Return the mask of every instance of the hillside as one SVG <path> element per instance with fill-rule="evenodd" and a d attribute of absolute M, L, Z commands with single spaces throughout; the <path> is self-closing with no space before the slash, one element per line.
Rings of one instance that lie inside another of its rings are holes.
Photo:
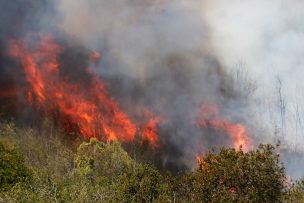
<path fill-rule="evenodd" d="M 6 202 L 282 202 L 299 202 L 304 200 L 303 181 L 292 185 L 288 180 L 275 148 L 270 145 L 261 145 L 258 149 L 247 152 L 240 150 L 225 148 L 214 150 L 197 158 L 197 163 L 193 165 L 193 169 L 181 171 L 177 174 L 173 174 L 168 171 L 155 167 L 149 158 L 143 158 L 143 147 L 129 147 L 129 154 L 119 142 L 103 143 L 95 139 L 86 140 L 74 140 L 66 139 L 66 135 L 55 128 L 49 121 L 45 121 L 39 129 L 16 127 L 13 122 L 3 122 L 0 126 L 0 181 L 1 198 Z M 132 157 L 130 151 L 134 152 Z"/>

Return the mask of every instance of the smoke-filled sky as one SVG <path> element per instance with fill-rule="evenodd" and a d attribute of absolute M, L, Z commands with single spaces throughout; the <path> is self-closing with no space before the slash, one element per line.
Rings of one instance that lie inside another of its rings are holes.
<path fill-rule="evenodd" d="M 186 1 L 178 0 L 168 1 L 164 0 L 152 1 L 138 1 L 134 0 L 124 1 L 108 1 L 60 0 L 59 7 L 63 14 L 62 28 L 68 33 L 80 39 L 92 47 L 100 45 L 105 38 L 111 38 L 113 44 L 122 50 L 135 46 L 139 53 L 134 53 L 138 55 L 143 54 L 141 49 L 148 50 L 157 43 L 161 43 L 168 52 L 181 48 L 189 52 L 193 47 L 203 49 L 212 49 L 218 60 L 229 68 L 239 62 L 243 62 L 255 77 L 271 80 L 273 75 L 279 75 L 291 85 L 301 85 L 301 73 L 303 48 L 303 28 L 304 2 L 297 0 L 273 0 L 267 1 L 259 0 L 253 1 L 245 0 L 234 0 L 230 1 L 220 0 Z M 130 57 L 125 60 L 135 60 Z"/>
<path fill-rule="evenodd" d="M 303 37 L 304 25 L 302 21 L 304 13 L 304 2 L 298 0 L 286 1 L 288 0 L 262 1 L 263 0 L 249 1 L 234 0 L 232 1 L 208 1 L 208 6 L 204 10 L 203 14 L 209 23 L 214 44 L 221 60 L 225 65 L 230 66 L 238 60 L 243 61 L 255 76 L 267 80 L 271 80 L 273 75 L 278 75 L 282 77 L 286 84 L 291 86 L 302 85 L 301 79 L 303 72 Z"/>
<path fill-rule="evenodd" d="M 26 1 L 0 1 L 1 45 L 10 37 L 24 36 L 29 31 L 52 31 L 71 43 L 76 42 L 87 49 L 99 51 L 102 55 L 97 71 L 111 86 L 111 91 L 127 111 L 133 107 L 134 101 L 138 104 L 151 107 L 156 113 L 163 113 L 173 121 L 160 129 L 165 135 L 170 134 L 167 139 L 177 148 L 182 148 L 182 155 L 177 158 L 169 154 L 167 159 L 189 160 L 203 133 L 194 127 L 190 120 L 197 116 L 195 111 L 201 102 L 219 104 L 224 117 L 234 122 L 242 122 L 252 128 L 256 142 L 276 142 L 279 138 L 287 148 L 295 148 L 304 152 L 304 98 L 302 92 L 304 85 L 302 78 L 304 74 L 304 41 L 303 32 L 304 2 L 299 0 L 181 0 L 62 0 L 37 2 L 33 0 Z M 237 73 L 233 84 L 227 81 L 227 75 Z M 295 177 L 302 175 L 296 172 Z"/>
<path fill-rule="evenodd" d="M 274 142 L 280 138 L 285 144 L 303 151 L 304 137 L 303 109 L 304 71 L 304 2 L 300 0 L 229 0 L 195 0 L 159 0 L 155 1 L 143 0 L 108 1 L 92 0 L 62 0 L 57 3 L 63 17 L 59 27 L 68 35 L 81 41 L 90 48 L 105 51 L 106 59 L 101 66 L 108 65 L 115 67 L 115 74 L 124 74 L 136 80 L 140 80 L 144 83 L 150 80 L 151 89 L 146 89 L 149 98 L 155 96 L 162 98 L 158 93 L 171 95 L 178 100 L 172 109 L 183 109 L 194 104 L 185 104 L 184 100 L 188 101 L 188 96 L 194 96 L 199 100 L 203 98 L 206 102 L 213 102 L 219 99 L 217 89 L 222 84 L 222 75 L 211 76 L 198 70 L 214 71 L 218 67 L 227 71 L 232 71 L 236 68 L 246 75 L 245 81 L 253 81 L 256 90 L 249 105 L 245 108 L 240 108 L 241 104 L 233 99 L 224 99 L 225 107 L 232 118 L 235 114 L 250 123 L 255 130 L 259 141 Z M 179 58 L 177 62 L 181 67 L 177 70 L 164 66 L 172 56 Z M 160 87 L 151 82 L 151 78 L 160 78 L 163 74 L 165 82 L 161 79 L 156 82 Z M 177 79 L 185 80 L 184 83 L 176 83 Z M 179 116 L 183 115 L 185 111 L 180 111 Z M 177 71 L 177 75 L 168 72 Z M 184 87 L 185 91 L 176 90 Z M 175 99 L 169 98 L 170 103 Z M 186 76 L 181 78 L 180 73 Z M 168 74 L 171 81 L 168 82 Z"/>
<path fill-rule="evenodd" d="M 212 57 L 219 64 L 226 69 L 237 67 L 246 70 L 257 84 L 257 94 L 262 97 L 273 93 L 272 98 L 267 98 L 273 102 L 276 98 L 277 77 L 282 80 L 282 93 L 286 96 L 287 102 L 299 102 L 303 84 L 302 79 L 304 43 L 303 33 L 304 25 L 302 21 L 304 13 L 304 2 L 297 0 L 273 0 L 267 1 L 259 0 L 251 1 L 247 0 L 217 1 L 206 0 L 200 1 L 165 0 L 151 1 L 147 0 L 143 1 L 132 0 L 124 1 L 108 1 L 62 0 L 57 4 L 63 17 L 59 27 L 72 37 L 76 38 L 93 49 L 107 50 L 106 55 L 110 57 L 109 61 L 114 61 L 117 71 L 137 78 L 158 73 L 162 67 L 156 64 L 168 55 L 177 54 L 194 57 L 203 55 Z M 198 61 L 190 59 L 192 63 L 199 63 Z M 294 104 L 288 103 L 291 109 Z"/>

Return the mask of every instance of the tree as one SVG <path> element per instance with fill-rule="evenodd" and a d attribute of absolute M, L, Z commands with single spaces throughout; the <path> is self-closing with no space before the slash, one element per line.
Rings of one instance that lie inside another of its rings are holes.
<path fill-rule="evenodd" d="M 279 155 L 275 153 L 275 148 L 270 145 L 260 145 L 257 150 L 245 153 L 242 149 L 238 151 L 234 149 L 228 149 L 222 148 L 218 154 L 213 152 L 201 157 L 199 163 L 199 167 L 194 174 L 193 193 L 197 197 L 199 201 L 208 202 L 279 202 L 284 193 L 286 177 L 285 174 L 285 170 L 279 160 Z"/>
<path fill-rule="evenodd" d="M 138 164 L 132 173 L 124 174 L 120 176 L 118 180 L 114 185 L 114 191 L 117 191 L 114 202 L 155 202 L 159 201 L 161 202 L 165 202 L 167 197 L 165 193 L 166 185 L 162 181 L 162 177 L 158 170 L 152 166 L 144 164 L 145 165 Z"/>
<path fill-rule="evenodd" d="M 248 152 L 227 148 L 223 148 L 218 151 L 214 150 L 200 157 L 197 169 L 182 171 L 177 175 L 163 174 L 155 167 L 144 163 L 147 159 L 135 162 L 118 142 L 104 143 L 92 138 L 89 142 L 77 143 L 75 148 L 69 143 L 65 144 L 65 140 L 60 138 L 61 134 L 46 126 L 39 131 L 34 129 L 22 128 L 7 124 L 2 126 L 0 122 L 0 140 L 6 140 L 0 142 L 0 176 L 1 184 L 0 196 L 7 202 L 147 202 L 160 203 L 171 202 L 276 202 L 282 201 L 291 202 L 302 202 L 304 198 L 304 181 L 299 181 L 291 185 L 286 184 L 285 171 L 279 160 L 279 156 L 272 145 L 261 145 L 258 149 Z"/>
<path fill-rule="evenodd" d="M 7 142 L 3 141 L 0 141 L 0 188 L 1 190 L 5 190 L 15 185 L 16 183 L 21 182 L 25 180 L 30 177 L 30 170 L 25 166 L 24 159 L 23 155 L 13 146 Z"/>
<path fill-rule="evenodd" d="M 122 174 L 132 169 L 134 162 L 123 148 L 119 142 L 105 143 L 101 142 L 94 138 L 93 138 L 88 142 L 84 142 L 78 147 L 76 159 L 78 169 L 80 173 L 84 174 L 90 174 L 94 176 L 106 176 L 115 178 L 115 176 Z"/>
<path fill-rule="evenodd" d="M 304 178 L 301 179 L 290 185 L 290 187 L 285 196 L 284 200 L 289 203 L 298 202 L 304 202 Z"/>

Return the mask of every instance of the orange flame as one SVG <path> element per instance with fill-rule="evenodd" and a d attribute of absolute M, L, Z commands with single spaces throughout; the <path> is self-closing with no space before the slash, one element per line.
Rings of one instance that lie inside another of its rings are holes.
<path fill-rule="evenodd" d="M 210 172 L 210 168 L 208 163 L 198 154 L 196 154 L 195 157 L 197 163 L 199 167 L 199 169 L 204 170 L 207 172 Z"/>
<path fill-rule="evenodd" d="M 231 137 L 233 144 L 234 148 L 238 149 L 241 145 L 244 149 L 245 150 L 249 150 L 252 144 L 251 137 L 250 133 L 248 132 L 249 130 L 243 125 L 239 123 L 234 124 L 220 117 L 220 114 L 217 106 L 215 105 L 206 105 L 202 104 L 200 108 L 200 117 L 198 121 L 198 123 L 199 127 L 204 128 L 210 127 L 216 131 L 223 130 Z"/>
<path fill-rule="evenodd" d="M 98 61 L 98 59 L 99 61 L 101 56 L 99 52 L 95 51 L 94 51 L 90 53 L 92 54 L 89 55 L 90 60 L 94 62 Z"/>
<path fill-rule="evenodd" d="M 196 154 L 195 157 L 196 162 L 199 164 L 200 164 L 202 160 L 201 161 L 201 156 L 198 154 Z"/>
<path fill-rule="evenodd" d="M 159 145 L 159 141 L 157 131 L 157 126 L 162 119 L 160 116 L 155 116 L 153 112 L 151 110 L 147 110 L 145 114 L 145 116 L 148 120 L 146 124 L 143 127 L 141 131 L 142 133 L 142 138 L 149 141 L 148 142 L 155 148 Z"/>
<path fill-rule="evenodd" d="M 60 75 L 60 65 L 58 62 L 58 55 L 63 51 L 62 47 L 55 43 L 54 38 L 50 35 L 39 35 L 40 41 L 29 48 L 28 43 L 24 40 L 12 40 L 10 43 L 10 55 L 19 60 L 26 75 L 26 79 L 32 89 L 27 92 L 28 103 L 37 104 L 38 108 L 44 112 L 51 115 L 55 112 L 59 112 L 60 117 L 63 121 L 65 129 L 69 132 L 75 131 L 75 126 L 80 134 L 87 138 L 94 137 L 104 140 L 111 141 L 117 140 L 125 142 L 130 142 L 135 138 L 136 130 L 136 126 L 127 115 L 120 108 L 117 102 L 110 96 L 106 90 L 104 82 L 92 71 L 87 72 L 92 78 L 91 82 L 78 81 L 77 83 L 68 82 L 69 80 Z M 149 140 L 155 147 L 159 139 L 155 129 L 158 122 L 157 117 L 148 122 L 147 128 L 143 128 L 142 137 Z M 89 57 L 93 61 L 99 60 L 100 54 L 94 51 Z"/>

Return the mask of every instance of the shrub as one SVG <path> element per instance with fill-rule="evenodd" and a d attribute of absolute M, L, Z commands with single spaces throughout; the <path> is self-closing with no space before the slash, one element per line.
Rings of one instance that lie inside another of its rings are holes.
<path fill-rule="evenodd" d="M 24 156 L 13 146 L 7 142 L 3 141 L 0 141 L 0 188 L 1 190 L 5 190 L 19 182 L 23 181 L 30 177 L 30 170 L 25 166 L 24 161 Z"/>
<path fill-rule="evenodd" d="M 119 177 L 118 181 L 114 183 L 114 190 L 117 194 L 114 201 L 121 202 L 156 202 L 160 196 L 163 192 L 164 186 L 162 182 L 162 177 L 160 173 L 153 166 L 149 165 L 137 165 L 133 172 L 128 174 L 124 174 Z"/>
<path fill-rule="evenodd" d="M 80 173 L 84 175 L 86 174 L 90 174 L 94 176 L 104 176 L 113 177 L 131 170 L 134 165 L 134 161 L 130 158 L 126 151 L 124 150 L 119 142 L 109 143 L 105 143 L 101 142 L 94 138 L 92 138 L 89 142 L 85 142 L 81 144 L 78 148 L 76 158 L 77 166 Z"/>
<path fill-rule="evenodd" d="M 285 170 L 279 160 L 279 155 L 275 153 L 275 148 L 270 145 L 260 145 L 257 150 L 246 153 L 241 150 L 238 151 L 234 149 L 221 149 L 218 154 L 213 152 L 201 157 L 198 170 L 194 174 L 193 193 L 197 196 L 198 200 L 205 202 L 279 202 L 284 192 L 286 178 L 285 174 Z"/>
<path fill-rule="evenodd" d="M 304 178 L 301 179 L 290 185 L 290 187 L 285 196 L 284 200 L 289 203 L 298 202 L 304 202 Z"/>

